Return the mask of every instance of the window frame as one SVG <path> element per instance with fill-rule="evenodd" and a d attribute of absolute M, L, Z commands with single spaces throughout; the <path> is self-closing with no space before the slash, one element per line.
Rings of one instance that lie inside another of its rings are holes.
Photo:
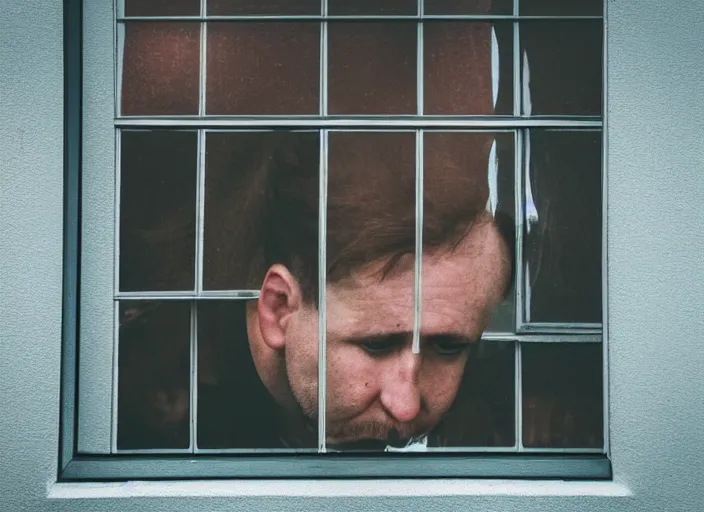
<path fill-rule="evenodd" d="M 62 361 L 60 460 L 60 481 L 140 480 L 222 478 L 331 478 L 335 479 L 366 478 L 511 478 L 586 480 L 611 480 L 613 476 L 609 452 L 609 416 L 604 414 L 604 453 L 579 453 L 578 449 L 545 453 L 535 450 L 524 453 L 457 452 L 422 454 L 403 453 L 374 456 L 366 454 L 223 454 L 219 455 L 165 454 L 99 454 L 81 453 L 78 438 L 78 388 L 80 367 L 79 358 L 80 333 L 78 327 L 80 308 L 81 245 L 83 138 L 83 63 L 83 39 L 84 23 L 83 0 L 64 0 L 64 19 L 67 36 L 65 42 L 65 158 L 64 295 Z M 602 337 L 605 409 L 608 402 L 608 367 L 606 271 L 602 280 Z M 602 132 L 602 178 L 606 168 L 606 113 L 604 109 Z M 602 224 L 602 266 L 605 270 L 606 255 L 606 220 Z M 606 180 L 602 179 L 602 218 L 606 219 Z M 604 12 L 603 52 L 606 56 L 606 12 Z M 604 58 L 603 83 L 606 83 L 606 62 Z M 530 325 L 518 325 L 519 332 Z M 520 357 L 520 343 L 516 350 Z"/>

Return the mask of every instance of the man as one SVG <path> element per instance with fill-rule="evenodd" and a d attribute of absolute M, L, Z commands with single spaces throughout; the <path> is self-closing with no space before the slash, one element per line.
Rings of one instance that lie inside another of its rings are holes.
<path fill-rule="evenodd" d="M 330 133 L 328 202 L 326 315 L 327 319 L 327 441 L 333 446 L 345 447 L 367 441 L 402 443 L 431 431 L 447 413 L 458 390 L 472 342 L 477 342 L 510 283 L 510 248 L 485 207 L 487 200 L 486 168 L 492 137 L 486 134 L 427 134 L 425 157 L 421 354 L 412 354 L 411 345 L 414 317 L 415 181 L 414 133 L 346 133 Z M 306 134 L 222 135 L 221 146 L 212 147 L 211 168 L 228 167 L 218 160 L 218 147 L 248 164 L 241 172 L 213 174 L 206 217 L 220 220 L 206 231 L 205 264 L 210 285 L 228 289 L 259 287 L 259 299 L 246 305 L 246 332 L 249 347 L 233 359 L 252 359 L 254 370 L 240 380 L 235 375 L 230 389 L 238 389 L 257 376 L 279 413 L 266 412 L 267 422 L 287 426 L 277 434 L 287 446 L 316 446 L 318 397 L 318 134 Z M 263 247 L 260 257 L 244 258 L 243 247 Z M 249 406 L 243 422 L 251 423 L 252 411 L 261 411 L 261 398 Z M 246 205 L 246 212 L 234 205 Z"/>

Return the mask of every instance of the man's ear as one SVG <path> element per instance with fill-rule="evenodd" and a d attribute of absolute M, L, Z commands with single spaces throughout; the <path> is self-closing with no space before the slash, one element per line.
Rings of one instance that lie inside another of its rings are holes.
<path fill-rule="evenodd" d="M 286 340 L 286 331 L 290 324 L 293 315 L 302 307 L 302 296 L 300 286 L 297 281 L 284 265 L 275 264 L 268 271 L 263 281 L 257 305 L 257 310 L 260 330 L 264 341 L 271 349 L 280 350 L 284 348 Z"/>

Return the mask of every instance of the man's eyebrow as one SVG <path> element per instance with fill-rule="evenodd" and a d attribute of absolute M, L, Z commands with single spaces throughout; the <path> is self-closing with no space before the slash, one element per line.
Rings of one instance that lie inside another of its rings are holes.
<path fill-rule="evenodd" d="M 407 342 L 407 341 L 412 334 L 408 332 L 397 332 L 393 333 L 381 333 L 349 338 L 348 341 L 355 344 L 373 344 L 396 345 L 401 345 Z"/>
<path fill-rule="evenodd" d="M 412 337 L 412 333 L 408 332 L 398 332 L 394 333 L 381 333 L 349 338 L 348 342 L 361 345 L 366 344 L 382 344 L 391 346 L 409 343 Z M 439 333 L 422 336 L 420 341 L 430 344 L 445 343 L 456 344 L 468 344 L 478 341 L 469 336 L 457 333 Z"/>

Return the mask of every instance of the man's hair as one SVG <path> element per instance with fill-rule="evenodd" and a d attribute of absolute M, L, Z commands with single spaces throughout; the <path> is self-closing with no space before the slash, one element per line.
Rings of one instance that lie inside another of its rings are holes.
<path fill-rule="evenodd" d="M 276 262 L 285 265 L 299 281 L 305 300 L 315 301 L 318 283 L 320 134 L 316 131 L 302 132 L 271 131 L 267 132 L 212 132 L 207 135 L 203 284 L 205 289 L 258 289 L 268 268 Z M 380 275 L 381 279 L 407 255 L 415 252 L 415 132 L 333 132 L 329 132 L 326 247 L 327 281 L 335 282 L 370 263 L 386 258 L 387 264 Z M 458 245 L 485 209 L 488 194 L 487 175 L 489 153 L 494 137 L 488 133 L 434 132 L 424 133 L 423 251 L 430 252 Z M 490 24 L 476 23 L 462 29 L 463 38 L 458 39 L 452 25 L 437 24 L 440 52 L 426 62 L 426 73 L 441 78 L 424 96 L 426 107 L 444 112 L 487 114 L 492 112 Z M 168 221 L 147 233 L 147 247 L 160 239 L 182 236 L 186 247 L 193 238 L 193 224 L 164 215 Z M 190 267 L 181 255 L 171 253 L 165 262 L 163 251 L 152 251 L 156 258 L 149 266 L 167 283 L 177 270 Z M 496 223 L 508 238 L 512 230 L 512 221 Z M 462 59 L 472 61 L 471 72 L 456 63 Z M 177 228 L 188 223 L 189 229 Z"/>
<path fill-rule="evenodd" d="M 268 268 L 277 262 L 286 266 L 299 281 L 305 301 L 315 301 L 318 279 L 320 142 L 317 132 L 263 132 L 254 134 L 217 134 L 208 161 L 214 169 L 228 169 L 210 176 L 206 201 L 205 284 L 216 288 L 258 288 Z M 379 279 L 394 269 L 404 255 L 414 254 L 416 239 L 415 199 L 416 195 L 415 136 L 414 132 L 334 132 L 329 134 L 326 243 L 327 281 L 336 282 L 371 263 L 387 259 Z M 461 242 L 485 210 L 488 195 L 487 174 L 488 157 L 493 137 L 485 133 L 431 133 L 425 133 L 423 211 L 423 251 L 428 252 L 453 248 Z"/>

